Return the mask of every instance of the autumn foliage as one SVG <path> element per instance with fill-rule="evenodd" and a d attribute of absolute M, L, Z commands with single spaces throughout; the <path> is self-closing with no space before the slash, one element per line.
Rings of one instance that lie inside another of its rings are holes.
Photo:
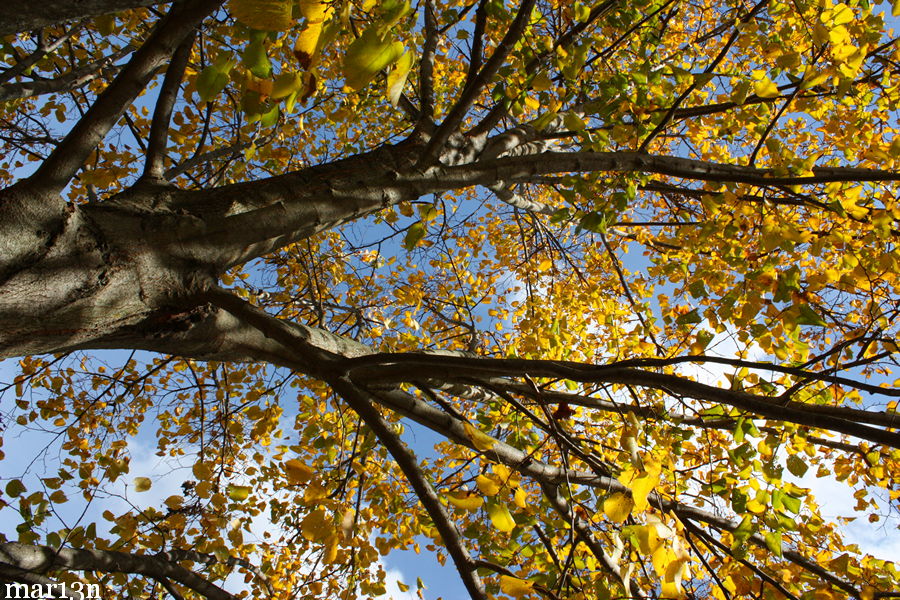
<path fill-rule="evenodd" d="M 455 568 L 471 598 L 681 598 L 822 600 L 900 598 L 900 566 L 844 540 L 846 521 L 820 509 L 816 482 L 835 482 L 857 501 L 854 526 L 895 527 L 900 501 L 900 426 L 898 373 L 900 314 L 900 56 L 891 6 L 862 0 L 565 2 L 560 0 L 188 0 L 174 3 L 91 1 L 77 20 L 50 20 L 2 37 L 0 61 L 0 357 L 6 357 L 0 408 L 8 453 L 2 462 L 0 581 L 100 582 L 114 597 L 350 599 L 376 597 L 386 591 L 382 557 L 400 549 L 431 552 Z"/>

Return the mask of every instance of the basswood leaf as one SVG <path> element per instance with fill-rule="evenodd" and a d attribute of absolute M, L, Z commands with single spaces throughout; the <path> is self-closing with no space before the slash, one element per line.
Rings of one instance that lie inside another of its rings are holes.
<path fill-rule="evenodd" d="M 308 483 L 314 474 L 314 470 L 297 459 L 290 459 L 284 463 L 286 473 L 290 482 L 296 484 Z"/>
<path fill-rule="evenodd" d="M 499 530 L 507 533 L 513 530 L 516 524 L 506 505 L 495 503 L 487 504 L 487 511 L 493 525 Z"/>
<path fill-rule="evenodd" d="M 296 93 L 304 88 L 304 78 L 302 73 L 296 72 L 283 72 L 274 81 L 271 93 L 271 99 L 280 99 Z"/>
<path fill-rule="evenodd" d="M 349 47 L 344 58 L 344 72 L 346 84 L 356 90 L 361 90 L 382 70 L 394 63 L 404 54 L 404 48 L 401 42 L 392 42 L 389 36 L 382 36 L 377 25 L 372 25 L 363 32 Z"/>
<path fill-rule="evenodd" d="M 476 511 L 482 506 L 484 501 L 481 496 L 472 492 L 455 492 L 447 495 L 449 503 L 455 507 L 464 510 L 472 512 Z"/>
<path fill-rule="evenodd" d="M 634 502 L 630 496 L 622 492 L 616 492 L 605 499 L 603 503 L 603 510 L 607 517 L 612 521 L 618 523 L 624 522 L 630 514 L 634 506 Z"/>
<path fill-rule="evenodd" d="M 464 427 L 465 433 L 476 449 L 483 452 L 491 450 L 497 442 L 494 438 L 482 432 L 470 424 L 465 422 Z"/>
<path fill-rule="evenodd" d="M 241 56 L 243 65 L 255 76 L 262 79 L 267 79 L 271 74 L 272 66 L 262 40 L 249 42 Z"/>
<path fill-rule="evenodd" d="M 802 459 L 795 455 L 790 455 L 787 459 L 786 464 L 789 472 L 797 477 L 803 477 L 809 468 L 807 463 Z"/>
<path fill-rule="evenodd" d="M 391 103 L 395 108 L 398 104 L 404 87 L 413 64 L 414 57 L 411 51 L 406 51 L 398 60 L 388 75 L 387 82 L 387 95 Z"/>
<path fill-rule="evenodd" d="M 325 23 L 330 16 L 331 9 L 328 3 L 321 0 L 299 0 L 300 11 L 306 20 L 306 24 L 296 40 L 293 52 L 298 61 L 304 69 L 310 69 L 316 63 L 322 44 L 322 35 Z"/>
<path fill-rule="evenodd" d="M 484 475 L 478 475 L 476 478 L 476 484 L 481 492 L 488 496 L 493 496 L 497 494 L 500 488 L 499 484 L 492 479 Z"/>
<path fill-rule="evenodd" d="M 230 12 L 236 19 L 245 25 L 254 29 L 266 31 L 281 31 L 289 29 L 293 24 L 293 0 L 230 0 L 228 6 Z"/>
<path fill-rule="evenodd" d="M 415 223 L 408 229 L 403 241 L 404 248 L 409 251 L 413 250 L 424 237 L 426 233 L 425 225 L 421 222 Z"/>
<path fill-rule="evenodd" d="M 506 594 L 514 597 L 519 598 L 527 594 L 532 591 L 534 582 L 507 575 L 500 575 L 500 583 L 501 591 Z"/>
<path fill-rule="evenodd" d="M 754 84 L 754 92 L 759 96 L 763 98 L 771 98 L 778 97 L 780 94 L 778 87 L 773 81 L 766 76 L 762 80 L 758 81 Z"/>
<path fill-rule="evenodd" d="M 134 481 L 135 490 L 138 492 L 144 492 L 149 490 L 152 486 L 152 482 L 149 478 L 145 477 L 136 477 Z"/>
<path fill-rule="evenodd" d="M 637 478 L 632 482 L 631 487 L 632 495 L 634 503 L 634 510 L 641 512 L 645 510 L 648 506 L 648 497 L 650 493 L 656 486 L 659 482 L 659 474 L 649 473 Z"/>
<path fill-rule="evenodd" d="M 243 486 L 232 484 L 227 485 L 227 494 L 229 498 L 235 501 L 241 501 L 246 500 L 249 496 L 251 489 L 249 486 Z"/>

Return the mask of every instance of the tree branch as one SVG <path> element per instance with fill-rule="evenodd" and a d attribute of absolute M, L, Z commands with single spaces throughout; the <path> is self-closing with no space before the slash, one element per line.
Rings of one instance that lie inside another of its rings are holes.
<path fill-rule="evenodd" d="M 49 192 L 62 190 L 133 101 L 149 82 L 159 68 L 167 62 L 176 48 L 204 18 L 218 8 L 223 0 L 194 0 L 184 5 L 175 5 L 129 62 L 44 162 L 27 181 L 27 186 Z"/>
<path fill-rule="evenodd" d="M 122 68 L 113 64 L 114 62 L 132 51 L 132 47 L 126 47 L 109 55 L 77 68 L 54 79 L 38 79 L 24 82 L 8 83 L 0 85 L 0 101 L 19 99 L 47 94 L 68 92 L 79 88 L 108 72 L 114 74 Z"/>
<path fill-rule="evenodd" d="M 68 0 L 45 0 L 41 2 L 0 2 L 0 36 L 38 29 L 43 27 L 77 19 L 86 18 L 123 11 L 128 9 L 155 5 L 169 2 L 172 0 L 79 0 L 75 2 Z"/>
<path fill-rule="evenodd" d="M 447 142 L 453 134 L 457 132 L 466 114 L 482 91 L 491 81 L 505 61 L 514 46 L 524 34 L 535 0 L 523 0 L 509 29 L 489 59 L 480 71 L 463 90 L 462 94 L 432 137 L 422 155 L 419 165 L 430 165 L 443 150 Z"/>
<path fill-rule="evenodd" d="M 359 415 L 384 445 L 399 466 L 440 533 L 443 544 L 452 558 L 459 574 L 472 600 L 487 600 L 484 586 L 476 570 L 476 565 L 466 549 L 462 538 L 451 517 L 441 503 L 435 491 L 421 470 L 413 452 L 406 447 L 371 403 L 366 393 L 356 386 L 347 377 L 330 381 L 331 385 L 341 396 Z"/>
<path fill-rule="evenodd" d="M 164 178 L 164 166 L 169 129 L 172 112 L 192 49 L 196 35 L 193 30 L 176 49 L 165 75 L 164 80 L 155 107 L 148 139 L 144 171 L 142 177 L 153 181 L 162 182 Z"/>
<path fill-rule="evenodd" d="M 145 575 L 157 579 L 168 579 L 176 582 L 211 600 L 235 600 L 235 596 L 194 573 L 174 563 L 164 555 L 141 555 L 110 551 L 63 548 L 53 548 L 42 546 L 34 546 L 11 542 L 0 544 L 0 563 L 31 573 L 40 574 L 51 570 L 64 569 Z"/>

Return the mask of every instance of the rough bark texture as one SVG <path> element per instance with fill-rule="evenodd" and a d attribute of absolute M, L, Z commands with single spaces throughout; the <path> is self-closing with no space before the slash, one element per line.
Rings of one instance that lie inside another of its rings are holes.
<path fill-rule="evenodd" d="M 172 0 L 48 0 L 41 2 L 29 2 L 21 0 L 10 0 L 0 4 L 0 35 L 7 35 L 20 32 L 27 32 L 44 27 L 78 19 L 113 13 L 128 9 L 168 3 Z"/>

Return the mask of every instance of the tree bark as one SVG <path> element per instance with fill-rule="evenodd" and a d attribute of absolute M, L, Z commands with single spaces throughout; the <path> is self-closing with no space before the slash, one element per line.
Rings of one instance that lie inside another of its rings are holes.
<path fill-rule="evenodd" d="M 129 9 L 168 3 L 172 0 L 46 0 L 42 2 L 29 2 L 22 0 L 10 0 L 0 4 L 0 35 L 7 35 L 22 32 L 27 32 L 44 27 L 77 19 L 93 17 Z"/>

